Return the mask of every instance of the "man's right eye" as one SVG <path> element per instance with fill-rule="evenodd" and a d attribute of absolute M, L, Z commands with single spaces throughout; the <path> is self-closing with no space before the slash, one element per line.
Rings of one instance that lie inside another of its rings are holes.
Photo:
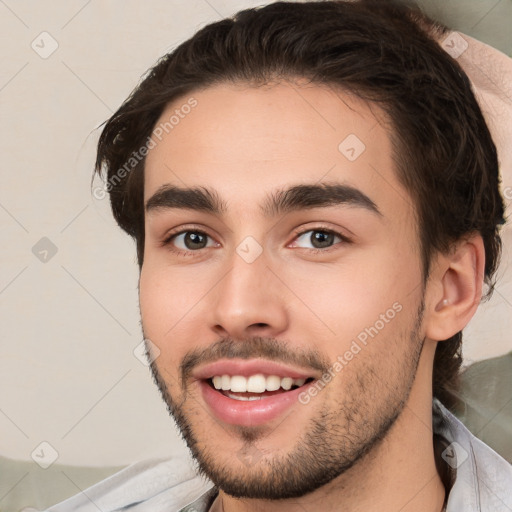
<path fill-rule="evenodd" d="M 183 231 L 169 237 L 164 243 L 167 246 L 172 246 L 181 251 L 195 251 L 209 247 L 216 246 L 216 244 L 211 237 L 209 237 L 206 233 L 199 231 Z"/>

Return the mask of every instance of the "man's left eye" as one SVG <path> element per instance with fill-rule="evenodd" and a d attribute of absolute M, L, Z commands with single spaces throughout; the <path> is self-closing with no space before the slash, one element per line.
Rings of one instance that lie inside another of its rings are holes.
<path fill-rule="evenodd" d="M 326 230 L 309 230 L 298 236 L 293 243 L 293 247 L 298 247 L 316 249 L 328 248 L 344 240 L 344 237 L 334 232 Z"/>

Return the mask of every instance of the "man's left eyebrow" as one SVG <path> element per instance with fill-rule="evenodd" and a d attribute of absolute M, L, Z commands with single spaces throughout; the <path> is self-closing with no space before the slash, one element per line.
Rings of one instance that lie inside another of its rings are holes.
<path fill-rule="evenodd" d="M 362 208 L 367 210 L 379 216 L 383 216 L 375 203 L 364 193 L 360 190 L 352 186 L 343 184 L 315 184 L 313 185 L 299 185 L 274 193 L 268 197 L 262 208 L 265 216 L 274 216 L 299 210 L 340 205 L 344 205 Z"/>

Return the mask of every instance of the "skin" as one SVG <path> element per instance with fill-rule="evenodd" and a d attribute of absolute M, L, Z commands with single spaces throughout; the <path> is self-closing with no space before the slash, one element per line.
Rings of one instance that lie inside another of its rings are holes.
<path fill-rule="evenodd" d="M 145 169 L 145 201 L 149 200 L 163 185 L 213 188 L 227 207 L 221 215 L 184 208 L 161 208 L 147 210 L 144 261 L 140 278 L 140 302 L 144 334 L 161 352 L 152 367 L 158 386 L 202 469 L 221 489 L 212 511 L 287 511 L 321 510 L 368 511 L 441 511 L 445 492 L 435 467 L 432 442 L 432 365 L 437 340 L 446 339 L 463 328 L 472 316 L 480 299 L 483 270 L 483 248 L 480 236 L 473 236 L 455 245 L 451 253 L 434 257 L 429 279 L 424 283 L 413 201 L 395 175 L 388 125 L 381 110 L 346 93 L 299 82 L 284 82 L 263 87 L 221 84 L 193 93 L 198 105 L 148 153 Z M 306 405 L 295 403 L 286 413 L 262 426 L 229 425 L 214 416 L 199 392 L 199 383 L 189 373 L 184 380 L 180 365 L 191 352 L 201 354 L 230 340 L 244 356 L 268 357 L 270 346 L 280 346 L 285 354 L 293 354 L 314 377 L 322 376 L 301 355 L 314 354 L 320 362 L 333 363 L 349 349 L 353 340 L 397 302 L 402 310 Z M 265 216 L 261 207 L 272 193 L 298 184 L 344 184 L 358 189 L 372 200 L 381 214 L 354 204 L 339 204 Z M 349 134 L 354 134 L 367 146 L 358 158 L 350 162 L 337 148 Z M 264 249 L 261 255 L 249 264 L 236 253 L 237 246 L 249 235 Z M 297 234 L 309 230 L 338 232 L 330 247 L 312 250 L 311 237 Z M 200 231 L 210 236 L 207 247 L 190 251 L 178 233 Z M 299 480 L 292 497 L 277 501 L 275 493 L 289 485 L 292 478 Z M 169 105 L 160 120 L 165 121 L 184 98 Z M 251 464 L 244 463 L 243 454 L 257 454 Z M 308 475 L 318 486 L 307 490 Z"/>

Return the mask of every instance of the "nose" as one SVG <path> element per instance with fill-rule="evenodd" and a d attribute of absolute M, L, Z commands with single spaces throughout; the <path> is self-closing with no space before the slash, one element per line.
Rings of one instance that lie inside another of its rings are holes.
<path fill-rule="evenodd" d="M 211 327 L 217 335 L 239 339 L 243 339 L 256 336 L 267 337 L 275 337 L 284 332 L 288 326 L 288 312 L 286 306 L 286 295 L 283 285 L 270 269 L 263 254 L 253 262 L 249 263 L 235 253 L 230 261 L 230 269 L 224 276 L 212 292 L 211 317 Z"/>

